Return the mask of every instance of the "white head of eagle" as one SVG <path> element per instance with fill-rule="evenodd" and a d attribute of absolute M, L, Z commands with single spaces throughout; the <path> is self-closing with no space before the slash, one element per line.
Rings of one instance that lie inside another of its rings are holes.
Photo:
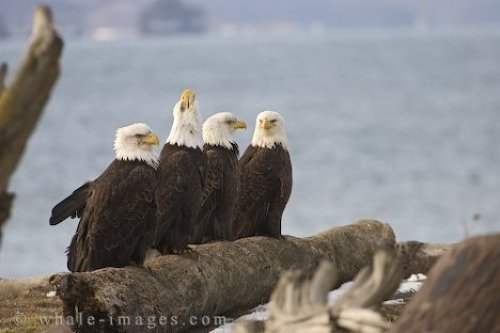
<path fill-rule="evenodd" d="M 187 89 L 182 92 L 179 100 L 175 105 L 173 111 L 174 121 L 169 135 L 166 142 L 170 144 L 176 144 L 180 146 L 186 146 L 192 148 L 201 147 L 201 136 L 200 132 L 201 126 L 201 122 L 200 115 L 198 111 L 198 103 L 196 99 L 196 92 L 191 89 Z"/>
<path fill-rule="evenodd" d="M 247 127 L 245 122 L 236 118 L 231 112 L 221 112 L 213 115 L 204 122 L 202 131 L 203 141 L 206 144 L 224 147 L 228 149 L 232 149 L 232 145 L 235 141 L 233 136 L 236 129 L 243 129 Z"/>
<path fill-rule="evenodd" d="M 133 161 L 134 160 L 138 160 L 143 161 L 156 169 L 158 165 L 158 157 L 153 153 L 152 148 L 153 145 L 159 145 L 159 139 L 147 124 L 141 123 L 136 123 L 134 124 L 120 128 L 116 131 L 116 135 L 114 143 L 114 148 L 116 155 L 116 159 Z"/>
<path fill-rule="evenodd" d="M 279 144 L 286 150 L 288 142 L 284 126 L 284 119 L 279 113 L 272 111 L 262 111 L 257 117 L 255 128 L 251 144 L 256 147 L 272 149 Z"/>

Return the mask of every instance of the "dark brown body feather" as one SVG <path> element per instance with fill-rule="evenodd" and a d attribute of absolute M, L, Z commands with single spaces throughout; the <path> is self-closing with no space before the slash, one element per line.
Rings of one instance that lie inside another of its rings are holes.
<path fill-rule="evenodd" d="M 185 146 L 173 145 L 168 143 L 164 146 L 160 155 L 159 170 L 159 182 L 157 196 L 157 214 L 158 232 L 156 246 L 162 254 L 183 252 L 187 247 L 188 240 L 197 222 L 202 201 L 202 195 L 204 164 L 202 151 L 198 148 L 189 148 Z"/>
<path fill-rule="evenodd" d="M 239 189 L 234 222 L 234 230 L 238 238 L 260 235 L 278 238 L 281 236 L 281 221 L 282 215 L 291 193 L 292 187 L 292 168 L 289 153 L 280 144 L 271 149 L 256 147 L 250 145 L 245 152 L 238 163 L 239 182 Z"/>
<path fill-rule="evenodd" d="M 114 160 L 98 179 L 83 185 L 60 203 L 53 208 L 50 224 L 56 224 L 69 217 L 81 217 L 77 230 L 67 251 L 68 261 L 67 265 L 70 271 L 89 271 L 106 267 L 123 267 L 132 262 L 142 264 L 146 252 L 154 243 L 154 238 L 156 230 L 155 219 L 155 196 L 157 185 L 157 173 L 155 169 L 141 161 L 132 161 Z"/>
<path fill-rule="evenodd" d="M 237 167 L 239 151 L 236 143 L 232 143 L 231 150 L 225 147 L 205 144 L 203 150 L 206 166 L 202 205 L 200 213 L 199 221 L 190 239 L 190 243 L 203 243 L 215 240 L 233 240 L 235 236 L 232 230 L 232 223 L 234 216 L 235 207 L 238 190 L 238 182 Z"/>

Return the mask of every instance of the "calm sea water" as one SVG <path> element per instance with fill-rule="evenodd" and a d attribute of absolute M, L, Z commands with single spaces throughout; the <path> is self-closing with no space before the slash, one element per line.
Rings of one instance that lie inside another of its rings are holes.
<path fill-rule="evenodd" d="M 302 38 L 250 38 L 240 40 L 205 37 L 183 39 L 109 42 L 67 41 L 64 52 L 62 76 L 11 185 L 17 196 L 13 215 L 5 229 L 0 255 L 0 276 L 22 276 L 65 270 L 65 250 L 77 225 L 77 220 L 69 220 L 56 227 L 47 225 L 51 207 L 85 181 L 97 177 L 113 158 L 112 144 L 115 128 L 139 121 L 148 122 L 164 140 L 168 134 L 172 121 L 171 110 L 181 90 L 189 86 L 197 90 L 203 116 L 226 109 L 249 122 L 249 129 L 236 136 L 242 150 L 249 143 L 256 114 L 265 109 L 277 110 L 285 117 L 294 169 L 294 189 L 283 220 L 283 233 L 304 236 L 363 218 L 374 218 L 391 224 L 400 240 L 411 239 L 434 242 L 454 242 L 469 234 L 500 231 L 500 32 L 431 36 L 394 35 L 369 37 L 349 36 Z M 14 66 L 24 47 L 23 43 L 0 42 L 0 58 Z M 479 214 L 478 221 L 472 221 L 473 214 Z"/>

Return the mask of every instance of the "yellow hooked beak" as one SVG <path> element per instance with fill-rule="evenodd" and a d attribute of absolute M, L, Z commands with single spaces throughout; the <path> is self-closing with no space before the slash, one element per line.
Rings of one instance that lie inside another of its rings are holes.
<path fill-rule="evenodd" d="M 264 118 L 260 123 L 260 127 L 265 130 L 267 130 L 271 128 L 271 124 L 269 120 L 266 118 Z"/>
<path fill-rule="evenodd" d="M 233 128 L 236 129 L 246 129 L 247 127 L 246 123 L 245 122 L 241 120 L 237 120 L 233 125 Z"/>
<path fill-rule="evenodd" d="M 181 104 L 181 111 L 184 111 L 190 109 L 191 106 L 193 105 L 196 98 L 196 93 L 194 90 L 190 89 L 185 89 L 182 93 L 180 98 Z"/>
<path fill-rule="evenodd" d="M 144 144 L 155 145 L 159 145 L 160 142 L 159 139 L 155 133 L 152 132 L 142 138 L 141 142 Z"/>

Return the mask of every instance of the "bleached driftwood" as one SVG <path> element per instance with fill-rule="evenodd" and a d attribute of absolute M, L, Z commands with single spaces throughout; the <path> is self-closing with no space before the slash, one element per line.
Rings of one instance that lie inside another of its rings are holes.
<path fill-rule="evenodd" d="M 354 280 L 353 286 L 347 290 L 335 305 L 338 310 L 345 308 L 363 308 L 370 309 L 378 307 L 384 301 L 396 291 L 402 280 L 402 273 L 400 260 L 395 252 L 381 251 L 376 253 L 373 260 L 373 265 L 363 268 L 358 274 Z"/>
<path fill-rule="evenodd" d="M 401 262 L 397 251 L 380 251 L 375 254 L 372 266 L 364 268 L 356 277 L 353 284 L 336 303 L 332 305 L 330 311 L 334 329 L 339 329 L 350 332 L 369 333 L 375 333 L 384 332 L 388 329 L 389 325 L 378 312 L 372 311 L 379 307 L 383 301 L 387 300 L 398 288 L 402 279 Z"/>
<path fill-rule="evenodd" d="M 236 332 L 245 333 L 293 333 L 306 332 L 327 333 L 340 330 L 349 332 L 372 333 L 384 332 L 388 329 L 389 325 L 378 313 L 372 310 L 377 307 L 392 294 L 398 288 L 402 275 L 399 262 L 396 257 L 395 249 L 377 252 L 372 266 L 363 268 L 356 277 L 353 284 L 334 305 L 328 305 L 327 300 L 328 293 L 338 282 L 336 264 L 327 262 L 322 263 L 312 278 L 307 278 L 301 270 L 285 272 L 279 281 L 271 297 L 269 305 L 269 318 L 265 321 L 264 326 L 253 325 L 243 320 L 237 321 L 234 326 Z"/>
<path fill-rule="evenodd" d="M 265 332 L 281 333 L 279 332 L 327 332 L 330 326 L 329 314 L 326 309 L 328 292 L 338 283 L 336 265 L 330 263 L 325 261 L 321 264 L 311 280 L 299 270 L 285 272 L 280 279 L 271 297 L 269 305 L 269 319 L 264 323 Z"/>
<path fill-rule="evenodd" d="M 32 33 L 24 56 L 10 84 L 5 87 L 5 78 L 7 70 L 6 64 L 2 64 L 0 71 L 0 232 L 2 225 L 9 217 L 14 195 L 8 192 L 8 184 L 11 176 L 14 172 L 21 158 L 27 142 L 36 125 L 41 114 L 49 98 L 52 89 L 58 77 L 60 68 L 59 61 L 63 45 L 62 41 L 54 29 L 51 11 L 47 6 L 37 6 L 35 10 Z"/>
<path fill-rule="evenodd" d="M 488 332 L 500 332 L 500 232 L 494 235 L 473 237 L 454 246 L 451 251 L 443 256 L 430 271 L 424 284 L 412 299 L 390 331 L 409 333 L 416 332 L 458 332 L 465 333 Z"/>

